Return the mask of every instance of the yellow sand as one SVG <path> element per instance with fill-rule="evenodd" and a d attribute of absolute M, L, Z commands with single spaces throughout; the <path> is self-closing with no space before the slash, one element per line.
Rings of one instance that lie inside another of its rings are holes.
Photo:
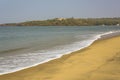
<path fill-rule="evenodd" d="M 48 62 L 35 67 L 31 68 L 16 72 L 11 74 L 3 75 L 0 76 L 0 80 L 120 80 L 120 37 L 116 37 L 108 39 L 104 40 L 101 40 L 97 41 L 89 47 L 85 49 L 78 51 L 68 55 L 66 55 L 61 58 L 54 60 Z"/>

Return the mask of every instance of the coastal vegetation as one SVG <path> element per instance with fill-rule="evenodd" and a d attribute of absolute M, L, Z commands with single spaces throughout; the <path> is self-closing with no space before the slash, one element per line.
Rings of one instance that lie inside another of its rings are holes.
<path fill-rule="evenodd" d="M 55 18 L 53 19 L 43 20 L 33 21 L 29 21 L 18 23 L 12 23 L 0 24 L 0 26 L 91 26 L 106 25 L 118 25 L 119 27 L 120 23 L 120 18 L 85 18 L 87 19 L 79 18 Z"/>

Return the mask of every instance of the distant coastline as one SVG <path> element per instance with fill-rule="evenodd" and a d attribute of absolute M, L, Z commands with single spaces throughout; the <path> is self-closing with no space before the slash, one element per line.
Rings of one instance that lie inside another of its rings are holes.
<path fill-rule="evenodd" d="M 45 20 L 30 21 L 29 21 L 17 23 L 10 23 L 0 24 L 0 26 L 96 26 L 103 25 L 101 26 L 110 25 L 108 26 L 113 25 L 120 26 L 120 17 L 116 18 L 57 18 Z"/>

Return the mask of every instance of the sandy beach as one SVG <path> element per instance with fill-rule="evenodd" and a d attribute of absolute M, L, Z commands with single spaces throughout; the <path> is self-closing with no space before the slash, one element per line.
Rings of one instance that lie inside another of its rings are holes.
<path fill-rule="evenodd" d="M 95 42 L 90 46 L 82 50 L 71 53 L 72 54 L 65 55 L 62 57 L 58 59 L 53 60 L 43 64 L 41 64 L 35 67 L 30 68 L 16 72 L 0 76 L 0 80 L 120 80 L 120 37 L 112 37 L 112 38 L 101 40 L 99 40 Z"/>

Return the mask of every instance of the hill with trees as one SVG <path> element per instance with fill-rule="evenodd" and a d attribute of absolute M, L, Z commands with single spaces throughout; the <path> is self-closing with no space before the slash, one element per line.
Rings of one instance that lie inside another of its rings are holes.
<path fill-rule="evenodd" d="M 34 21 L 29 21 L 18 23 L 14 23 L 0 24 L 0 26 L 91 26 L 106 25 L 120 25 L 120 18 L 89 18 L 85 19 L 79 18 L 55 18 L 53 19 L 44 20 Z"/>

